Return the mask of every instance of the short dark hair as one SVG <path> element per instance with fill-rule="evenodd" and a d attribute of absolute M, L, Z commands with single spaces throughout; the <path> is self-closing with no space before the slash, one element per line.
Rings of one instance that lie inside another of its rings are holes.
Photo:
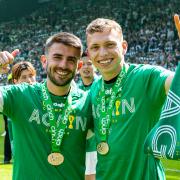
<path fill-rule="evenodd" d="M 45 54 L 47 54 L 50 47 L 55 43 L 61 43 L 65 45 L 73 47 L 79 50 L 80 57 L 82 55 L 83 49 L 82 43 L 80 39 L 76 36 L 70 33 L 65 32 L 61 32 L 56 34 L 55 34 L 49 37 L 46 42 L 45 45 L 44 50 L 45 48 Z"/>

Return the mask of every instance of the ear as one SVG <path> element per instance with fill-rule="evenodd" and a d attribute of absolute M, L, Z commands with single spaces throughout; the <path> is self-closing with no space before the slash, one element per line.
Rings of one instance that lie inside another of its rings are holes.
<path fill-rule="evenodd" d="M 83 64 L 83 61 L 81 60 L 79 60 L 78 65 L 78 70 L 82 68 Z"/>
<path fill-rule="evenodd" d="M 41 55 L 40 59 L 41 61 L 42 66 L 45 70 L 47 65 L 47 60 L 45 55 Z"/>
<path fill-rule="evenodd" d="M 90 58 L 88 49 L 86 49 L 86 53 L 88 58 Z"/>
<path fill-rule="evenodd" d="M 16 84 L 19 82 L 15 79 L 13 79 L 13 83 Z"/>
<path fill-rule="evenodd" d="M 122 44 L 123 52 L 122 52 L 124 56 L 126 53 L 128 48 L 128 44 L 127 41 L 123 40 Z"/>

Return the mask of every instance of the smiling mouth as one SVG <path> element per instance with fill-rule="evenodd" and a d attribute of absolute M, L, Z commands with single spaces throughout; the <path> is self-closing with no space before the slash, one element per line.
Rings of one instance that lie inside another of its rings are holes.
<path fill-rule="evenodd" d="M 114 59 L 108 59 L 106 60 L 101 60 L 97 61 L 98 63 L 102 65 L 106 65 L 110 64 L 113 60 Z"/>
<path fill-rule="evenodd" d="M 64 77 L 68 75 L 69 73 L 66 71 L 56 71 L 56 72 L 59 76 Z"/>
<path fill-rule="evenodd" d="M 83 73 L 88 74 L 91 72 L 89 71 L 85 70 L 87 71 L 83 71 Z"/>

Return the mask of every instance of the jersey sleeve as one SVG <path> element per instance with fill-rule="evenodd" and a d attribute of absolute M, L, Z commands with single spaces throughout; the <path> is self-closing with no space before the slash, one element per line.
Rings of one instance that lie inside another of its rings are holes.
<path fill-rule="evenodd" d="M 157 66 L 150 66 L 146 65 L 148 66 L 144 66 L 144 77 L 143 77 L 145 89 L 146 91 L 146 95 L 149 100 L 154 106 L 158 106 L 158 108 L 161 103 L 161 105 L 163 104 L 166 97 L 165 86 L 165 82 L 167 78 L 171 73 L 171 72 L 161 67 Z"/>
<path fill-rule="evenodd" d="M 15 90 L 14 85 L 6 85 L 8 86 L 4 86 L 0 87 L 0 89 L 2 96 L 2 103 L 1 101 L 2 109 L 2 113 L 9 117 L 12 115 L 12 111 L 14 102 L 15 101 L 14 97 L 16 93 L 15 94 Z"/>
<path fill-rule="evenodd" d="M 3 103 L 0 103 L 3 105 L 2 109 L 2 113 L 9 117 L 10 118 L 12 118 L 16 112 L 17 108 L 20 106 L 20 102 L 24 101 L 23 96 L 23 89 L 28 85 L 22 84 L 20 85 L 9 85 L 0 87 L 0 91 L 2 95 Z"/>

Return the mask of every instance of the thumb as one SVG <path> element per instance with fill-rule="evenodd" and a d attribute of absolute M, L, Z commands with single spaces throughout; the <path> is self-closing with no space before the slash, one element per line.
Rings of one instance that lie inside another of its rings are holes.
<path fill-rule="evenodd" d="M 176 28 L 178 32 L 179 34 L 180 32 L 180 24 L 179 17 L 176 13 L 174 16 L 174 20 Z"/>
<path fill-rule="evenodd" d="M 12 56 L 15 57 L 20 53 L 19 49 L 15 49 L 12 53 L 11 51 Z"/>

